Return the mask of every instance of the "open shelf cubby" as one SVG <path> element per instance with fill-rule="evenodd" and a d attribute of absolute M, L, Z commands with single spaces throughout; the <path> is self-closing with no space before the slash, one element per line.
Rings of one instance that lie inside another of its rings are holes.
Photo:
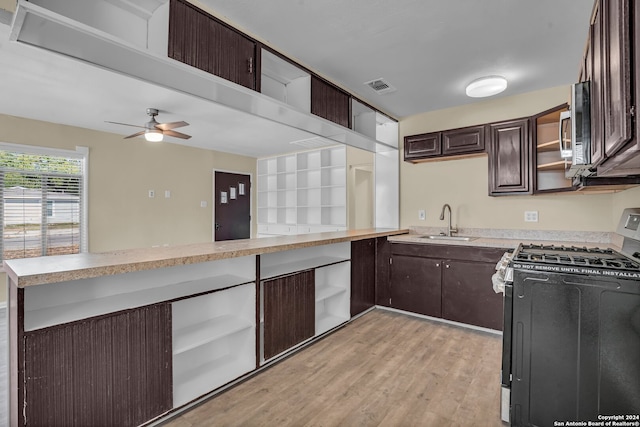
<path fill-rule="evenodd" d="M 321 334 L 349 320 L 350 316 L 350 262 L 347 261 L 315 269 L 315 285 L 316 305 L 315 309 L 316 317 L 316 335 Z"/>
<path fill-rule="evenodd" d="M 306 270 L 325 266 L 350 260 L 350 242 L 345 242 L 326 245 L 316 246 L 288 251 L 277 252 L 261 255 L 260 259 L 261 263 L 260 273 L 262 280 Z"/>
<path fill-rule="evenodd" d="M 42 286 L 27 287 L 24 292 L 25 306 L 24 324 L 27 331 L 148 305 L 213 291 L 255 281 L 256 277 L 254 256 L 234 258 L 180 266 L 63 282 Z"/>
<path fill-rule="evenodd" d="M 173 364 L 174 406 L 180 406 L 229 382 L 238 377 L 255 369 L 256 330 L 255 317 L 255 284 L 246 284 L 205 295 L 179 301 L 172 304 L 173 334 Z"/>

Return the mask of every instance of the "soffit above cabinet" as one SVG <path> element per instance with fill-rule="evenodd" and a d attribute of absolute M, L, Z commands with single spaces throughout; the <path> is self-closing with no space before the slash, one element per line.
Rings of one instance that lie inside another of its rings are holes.
<path fill-rule="evenodd" d="M 59 103 L 68 107 L 69 113 L 39 105 L 39 96 L 46 100 L 46 94 L 29 93 L 33 101 L 27 114 L 15 114 L 3 105 L 3 110 L 8 114 L 50 121 L 104 131 L 125 134 L 130 130 L 105 125 L 105 120 L 129 123 L 143 122 L 145 107 L 160 108 L 162 121 L 184 120 L 190 123 L 187 131 L 194 137 L 188 141 L 174 141 L 181 144 L 258 157 L 297 151 L 298 147 L 293 142 L 319 136 L 332 141 L 375 152 L 395 150 L 396 148 L 304 112 L 264 95 L 176 61 L 141 45 L 135 34 L 133 43 L 96 28 L 30 2 L 19 0 L 8 39 L 18 42 L 18 47 L 0 40 L 1 51 L 10 50 L 15 54 L 14 62 L 20 62 L 25 56 L 36 65 L 25 71 L 33 76 L 33 68 L 43 68 L 34 79 L 44 80 L 40 87 L 45 91 L 52 90 L 45 84 L 51 82 L 60 98 Z M 76 74 L 77 79 L 65 75 L 56 80 L 56 73 L 59 67 Z M 22 92 L 14 92 L 16 97 L 28 101 L 29 97 L 22 96 Z M 83 89 L 94 94 L 93 99 L 82 93 Z M 40 118 L 33 110 L 39 108 L 44 110 Z M 16 72 L 11 77 L 20 82 L 21 76 Z M 144 4 L 162 3 L 154 0 L 147 0 Z M 108 6 L 123 1 L 109 0 Z M 32 46 L 49 52 L 33 51 Z M 106 0 L 91 3 L 106 5 Z M 15 81 L 6 85 L 17 86 Z M 149 19 L 149 35 L 152 26 Z M 159 4 L 160 9 L 168 6 Z M 97 111 L 104 111 L 104 116 Z"/>

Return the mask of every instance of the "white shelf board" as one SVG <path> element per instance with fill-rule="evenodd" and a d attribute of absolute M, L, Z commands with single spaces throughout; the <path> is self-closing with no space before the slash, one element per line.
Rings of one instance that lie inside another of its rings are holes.
<path fill-rule="evenodd" d="M 346 287 L 326 286 L 317 286 L 316 289 L 316 303 L 321 301 L 332 297 L 333 296 L 346 292 Z"/>
<path fill-rule="evenodd" d="M 37 329 L 91 317 L 166 301 L 182 297 L 229 287 L 242 284 L 253 282 L 254 278 L 231 275 L 222 275 L 173 284 L 103 297 L 85 301 L 81 301 L 33 310 L 26 310 L 24 324 L 26 331 Z"/>
<path fill-rule="evenodd" d="M 173 337 L 173 351 L 174 355 L 191 350 L 208 343 L 243 330 L 254 327 L 251 323 L 245 320 L 232 315 L 219 316 L 193 325 L 185 327 L 175 331 Z"/>
<path fill-rule="evenodd" d="M 287 274 L 311 269 L 326 265 L 347 261 L 350 259 L 346 258 L 327 256 L 321 256 L 308 259 L 298 261 L 273 265 L 261 265 L 261 278 L 262 280 Z"/>
<path fill-rule="evenodd" d="M 348 321 L 349 319 L 346 317 L 341 317 L 329 314 L 324 314 L 316 317 L 316 335 L 321 334 L 339 325 Z"/>
<path fill-rule="evenodd" d="M 204 364 L 189 367 L 188 369 L 180 369 L 180 362 L 173 361 L 178 369 L 174 369 L 174 388 L 173 393 L 174 407 L 180 406 L 225 384 L 255 369 L 255 355 L 251 354 L 240 358 L 236 355 L 226 355 L 222 357 L 210 360 Z"/>

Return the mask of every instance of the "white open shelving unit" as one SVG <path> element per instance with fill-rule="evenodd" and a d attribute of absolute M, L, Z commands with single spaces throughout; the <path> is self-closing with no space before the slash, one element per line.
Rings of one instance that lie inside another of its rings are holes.
<path fill-rule="evenodd" d="M 115 312 L 144 306 L 251 282 L 256 281 L 255 258 L 250 256 L 166 268 L 63 282 L 41 286 L 26 287 L 24 292 L 25 304 L 25 330 L 28 331 Z"/>
<path fill-rule="evenodd" d="M 341 263 L 330 265 L 315 269 L 315 289 L 316 301 L 315 312 L 316 320 L 315 331 L 316 335 L 320 335 L 341 324 L 349 320 L 350 316 L 350 262 L 341 262 Z"/>
<path fill-rule="evenodd" d="M 317 232 L 345 230 L 347 225 L 346 196 L 346 146 L 337 146 L 327 148 L 268 158 L 258 159 L 258 236 L 298 234 Z"/>
<path fill-rule="evenodd" d="M 174 407 L 180 406 L 227 383 L 256 368 L 255 300 L 256 296 L 254 284 L 246 284 L 204 295 L 187 299 L 172 303 L 173 369 L 173 391 Z"/>

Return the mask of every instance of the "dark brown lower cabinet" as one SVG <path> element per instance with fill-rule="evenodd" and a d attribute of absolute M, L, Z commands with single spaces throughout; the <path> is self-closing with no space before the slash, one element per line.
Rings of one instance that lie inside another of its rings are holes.
<path fill-rule="evenodd" d="M 456 260 L 448 260 L 443 263 L 442 297 L 442 318 L 450 320 L 502 331 L 503 317 L 503 302 L 501 294 L 496 294 L 490 285 L 492 276 L 495 272 L 495 263 L 471 262 Z"/>
<path fill-rule="evenodd" d="M 269 280 L 263 281 L 264 321 L 264 359 L 266 360 L 277 355 L 303 341 L 315 335 L 315 273 L 313 269 Z"/>
<path fill-rule="evenodd" d="M 172 409 L 172 350 L 171 307 L 167 303 L 128 311 L 123 313 L 43 329 L 24 333 L 24 413 L 20 407 L 22 426 L 136 426 Z"/>
<path fill-rule="evenodd" d="M 351 317 L 361 313 L 372 307 L 376 304 L 375 297 L 376 265 L 376 239 L 368 239 L 364 240 L 351 242 L 351 284 L 350 313 Z"/>
<path fill-rule="evenodd" d="M 441 260 L 401 255 L 394 255 L 392 259 L 390 287 L 391 293 L 391 307 L 416 313 L 437 317 L 441 317 Z"/>
<path fill-rule="evenodd" d="M 502 330 L 503 313 L 503 294 L 496 294 L 493 290 L 491 277 L 495 271 L 495 267 L 505 250 L 496 248 L 483 248 L 467 246 L 411 244 L 391 244 L 390 287 L 391 307 L 411 312 L 497 330 Z"/>

